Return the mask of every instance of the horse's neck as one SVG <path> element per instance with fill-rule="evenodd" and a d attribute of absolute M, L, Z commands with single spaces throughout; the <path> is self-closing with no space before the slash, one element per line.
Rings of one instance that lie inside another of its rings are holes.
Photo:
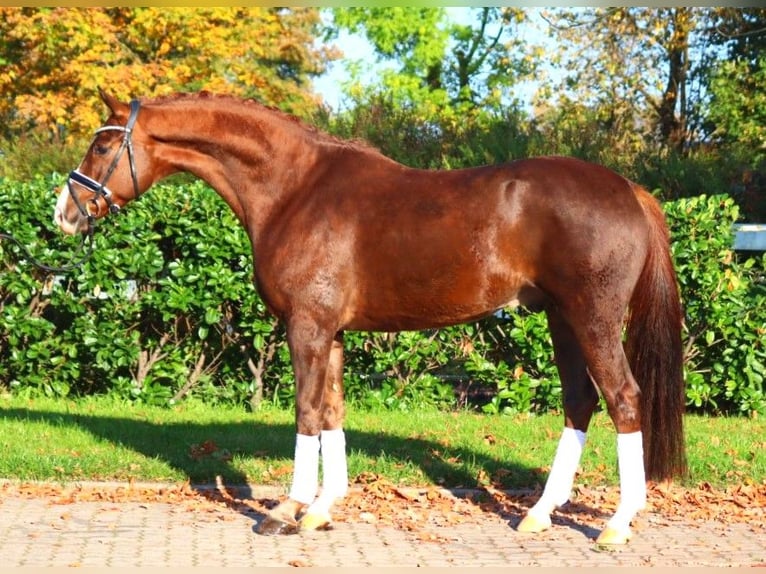
<path fill-rule="evenodd" d="M 260 223 L 268 218 L 275 204 L 282 200 L 301 179 L 301 169 L 311 170 L 313 153 L 299 127 L 293 122 L 270 110 L 257 108 L 251 110 L 216 108 L 204 106 L 186 109 L 180 106 L 163 122 L 165 133 L 159 135 L 159 139 L 164 142 L 163 159 L 173 164 L 174 170 L 189 172 L 205 181 L 221 195 L 245 227 L 251 232 L 260 227 Z"/>

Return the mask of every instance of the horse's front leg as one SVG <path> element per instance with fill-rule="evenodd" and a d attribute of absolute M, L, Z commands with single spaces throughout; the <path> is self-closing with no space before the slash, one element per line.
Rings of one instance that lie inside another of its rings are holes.
<path fill-rule="evenodd" d="M 343 393 L 343 333 L 339 333 L 333 342 L 325 381 L 322 405 L 322 429 L 320 435 L 320 440 L 322 463 L 322 489 L 318 497 L 308 508 L 300 521 L 301 528 L 309 530 L 328 528 L 331 523 L 331 508 L 336 500 L 345 496 L 348 486 L 347 464 L 343 423 L 345 413 Z"/>
<path fill-rule="evenodd" d="M 292 485 L 287 499 L 274 508 L 255 530 L 260 534 L 295 534 L 300 527 L 314 529 L 329 525 L 329 511 L 333 500 L 344 494 L 347 487 L 345 467 L 345 443 L 341 426 L 343 413 L 340 380 L 342 376 L 342 340 L 308 317 L 295 318 L 288 323 L 287 332 L 296 383 L 296 423 L 297 431 Z M 320 445 L 325 462 L 325 477 L 323 495 L 317 500 Z M 334 428 L 327 428 L 328 421 L 335 422 Z M 334 472 L 328 472 L 328 466 L 331 462 Z M 337 463 L 339 458 L 342 462 L 342 470 Z"/>

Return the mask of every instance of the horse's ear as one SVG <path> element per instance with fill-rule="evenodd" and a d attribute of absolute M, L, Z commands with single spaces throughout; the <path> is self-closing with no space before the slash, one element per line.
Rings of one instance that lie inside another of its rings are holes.
<path fill-rule="evenodd" d="M 115 97 L 108 93 L 100 87 L 98 89 L 100 96 L 102 100 L 110 109 L 114 113 L 121 109 L 125 107 L 125 105 L 119 102 Z"/>

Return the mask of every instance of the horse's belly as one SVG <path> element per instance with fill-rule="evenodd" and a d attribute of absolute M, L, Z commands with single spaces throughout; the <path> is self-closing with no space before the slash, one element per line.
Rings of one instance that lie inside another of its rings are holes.
<path fill-rule="evenodd" d="M 511 309 L 521 306 L 536 309 L 545 302 L 545 295 L 532 285 L 525 285 L 519 288 L 508 288 L 503 295 L 493 297 L 475 292 L 473 296 L 457 296 L 453 293 L 449 296 L 439 293 L 433 293 L 427 297 L 407 297 L 404 293 L 397 297 L 380 297 L 375 301 L 370 301 L 360 305 L 346 326 L 346 330 L 382 331 L 395 332 L 393 331 L 419 330 L 443 327 L 475 321 L 491 315 L 502 309 Z"/>

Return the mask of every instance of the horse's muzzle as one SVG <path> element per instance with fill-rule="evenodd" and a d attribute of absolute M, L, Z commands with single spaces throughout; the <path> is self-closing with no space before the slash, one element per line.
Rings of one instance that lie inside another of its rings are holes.
<path fill-rule="evenodd" d="M 91 225 L 91 218 L 85 216 L 77 209 L 72 209 L 69 195 L 70 195 L 68 186 L 64 185 L 60 191 L 58 200 L 54 210 L 54 222 L 64 234 L 75 235 L 79 233 L 87 234 L 90 230 Z"/>

